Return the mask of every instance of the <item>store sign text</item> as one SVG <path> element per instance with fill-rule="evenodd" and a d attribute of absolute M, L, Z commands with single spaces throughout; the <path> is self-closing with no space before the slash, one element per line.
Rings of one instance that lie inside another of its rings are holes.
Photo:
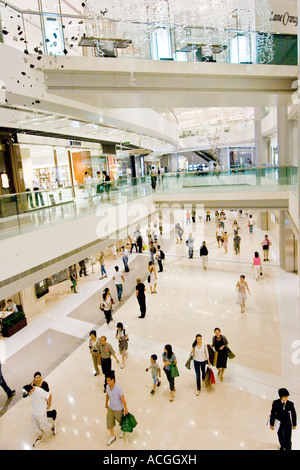
<path fill-rule="evenodd" d="M 280 14 L 274 13 L 272 10 L 271 14 L 270 21 L 276 22 L 280 22 L 285 26 L 292 23 L 296 26 L 298 25 L 298 17 L 296 16 L 290 15 L 290 13 L 288 12 L 283 13 L 285 14 Z"/>

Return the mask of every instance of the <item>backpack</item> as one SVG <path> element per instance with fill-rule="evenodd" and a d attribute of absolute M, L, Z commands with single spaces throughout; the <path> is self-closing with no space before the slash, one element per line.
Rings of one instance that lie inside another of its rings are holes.
<path fill-rule="evenodd" d="M 161 260 L 164 260 L 165 259 L 165 255 L 163 251 L 161 249 L 160 251 L 160 256 Z"/>

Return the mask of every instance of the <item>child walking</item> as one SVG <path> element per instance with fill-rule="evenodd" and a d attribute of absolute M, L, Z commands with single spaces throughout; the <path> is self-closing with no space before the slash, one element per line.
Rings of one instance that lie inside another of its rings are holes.
<path fill-rule="evenodd" d="M 150 358 L 150 365 L 147 369 L 146 367 L 146 373 L 150 368 L 151 370 L 153 382 L 153 387 L 150 393 L 153 395 L 155 394 L 156 385 L 158 388 L 161 384 L 161 380 L 160 382 L 159 377 L 161 377 L 161 370 L 157 362 L 157 355 L 153 354 Z"/>

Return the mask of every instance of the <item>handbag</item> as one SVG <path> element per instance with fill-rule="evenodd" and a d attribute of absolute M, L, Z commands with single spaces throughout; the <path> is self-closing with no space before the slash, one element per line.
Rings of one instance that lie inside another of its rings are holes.
<path fill-rule="evenodd" d="M 228 346 L 226 346 L 228 358 L 230 359 L 234 359 L 235 358 L 235 354 L 232 352 Z"/>
<path fill-rule="evenodd" d="M 191 354 L 185 365 L 185 367 L 189 370 L 191 370 L 191 362 L 193 359 L 193 355 Z"/>
<path fill-rule="evenodd" d="M 145 243 L 143 246 L 143 250 L 144 252 L 147 248 L 147 245 Z"/>
<path fill-rule="evenodd" d="M 172 378 L 179 377 L 179 372 L 176 364 L 174 363 L 172 363 L 171 366 L 171 376 Z"/>

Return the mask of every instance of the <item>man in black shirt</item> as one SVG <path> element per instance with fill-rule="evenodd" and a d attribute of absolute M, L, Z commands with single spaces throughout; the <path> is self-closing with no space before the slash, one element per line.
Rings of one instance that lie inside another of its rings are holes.
<path fill-rule="evenodd" d="M 206 270 L 207 266 L 208 255 L 208 251 L 205 240 L 204 242 L 203 240 L 202 246 L 200 248 L 200 256 L 202 259 L 204 269 Z"/>
<path fill-rule="evenodd" d="M 146 288 L 144 284 L 142 283 L 140 278 L 139 278 L 135 281 L 137 282 L 136 289 L 136 296 L 140 307 L 140 311 L 141 315 L 137 318 L 144 318 L 146 314 L 146 299 L 145 294 Z"/>
<path fill-rule="evenodd" d="M 288 389 L 282 388 L 278 390 L 279 399 L 273 401 L 271 413 L 270 418 L 270 428 L 274 430 L 275 419 L 280 423 L 278 431 L 278 437 L 280 445 L 280 450 L 292 450 L 292 444 L 291 440 L 292 434 L 292 429 L 296 429 L 297 421 L 297 417 L 293 402 L 288 400 L 289 394 Z"/>

